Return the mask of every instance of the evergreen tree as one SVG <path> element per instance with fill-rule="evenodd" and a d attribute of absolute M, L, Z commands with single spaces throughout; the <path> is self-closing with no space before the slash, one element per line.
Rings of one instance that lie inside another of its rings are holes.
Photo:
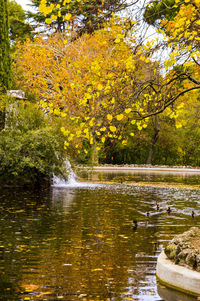
<path fill-rule="evenodd" d="M 122 11 L 133 4 L 128 4 L 128 2 L 124 0 L 107 0 L 103 1 L 101 0 L 97 0 L 73 1 L 67 2 L 67 4 L 63 5 L 62 1 L 54 0 L 47 0 L 47 5 L 49 6 L 54 3 L 55 7 L 54 12 L 57 16 L 56 12 L 57 10 L 56 5 L 61 5 L 61 14 L 56 19 L 51 22 L 51 28 L 59 32 L 64 32 L 66 28 L 66 22 L 64 18 L 69 12 L 74 20 L 73 27 L 80 37 L 84 32 L 90 33 L 99 28 L 101 28 L 105 21 L 111 18 L 113 13 L 118 13 Z M 45 19 L 49 16 L 45 16 L 38 11 L 41 0 L 31 0 L 35 12 L 28 12 L 28 17 L 33 19 L 36 23 L 42 25 L 46 25 Z"/>
<path fill-rule="evenodd" d="M 9 89 L 11 85 L 11 64 L 10 49 L 10 45 L 8 31 L 9 33 L 8 21 L 8 17 L 7 0 L 1 0 L 0 3 L 0 12 L 1 10 L 0 19 L 0 83 L 4 90 Z"/>
<path fill-rule="evenodd" d="M 22 7 L 14 0 L 8 0 L 8 8 L 9 28 L 9 37 L 12 44 L 13 46 L 13 42 L 17 40 L 23 40 L 29 37 L 30 38 L 32 38 L 32 32 L 31 34 L 32 28 L 30 24 L 26 22 L 26 16 L 24 11 Z"/>
<path fill-rule="evenodd" d="M 150 2 L 151 5 L 147 7 L 145 11 L 143 16 L 145 21 L 146 22 L 151 25 L 158 27 L 160 26 L 160 20 L 162 20 L 166 18 L 169 20 L 173 19 L 179 11 L 180 5 L 176 5 L 175 6 L 176 2 L 175 0 L 163 0 L 161 1 L 154 1 Z"/>

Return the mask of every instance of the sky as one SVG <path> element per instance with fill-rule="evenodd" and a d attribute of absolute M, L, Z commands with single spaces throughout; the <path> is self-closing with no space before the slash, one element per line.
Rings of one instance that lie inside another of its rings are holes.
<path fill-rule="evenodd" d="M 24 10 L 30 10 L 30 7 L 28 6 L 26 6 L 32 2 L 29 0 L 15 0 L 17 3 L 21 5 Z"/>

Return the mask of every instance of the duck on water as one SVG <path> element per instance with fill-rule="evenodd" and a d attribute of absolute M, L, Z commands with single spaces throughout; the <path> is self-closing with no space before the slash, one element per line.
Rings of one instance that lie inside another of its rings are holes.
<path fill-rule="evenodd" d="M 139 228 L 147 227 L 148 223 L 148 221 L 144 222 L 139 222 L 135 219 L 134 221 L 133 219 L 133 228 L 135 231 L 138 227 Z"/>

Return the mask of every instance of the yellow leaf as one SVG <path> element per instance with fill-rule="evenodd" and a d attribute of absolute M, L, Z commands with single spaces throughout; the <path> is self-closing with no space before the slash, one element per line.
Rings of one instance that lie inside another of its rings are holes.
<path fill-rule="evenodd" d="M 126 110 L 125 108 L 125 113 L 128 114 L 133 110 L 131 108 L 127 108 Z"/>
<path fill-rule="evenodd" d="M 60 111 L 58 109 L 54 109 L 54 114 L 58 116 L 60 115 Z"/>
<path fill-rule="evenodd" d="M 120 43 L 121 40 L 118 38 L 116 38 L 115 41 L 115 43 Z"/>
<path fill-rule="evenodd" d="M 65 18 L 68 22 L 71 18 L 72 16 L 72 15 L 70 13 L 66 15 Z"/>
<path fill-rule="evenodd" d="M 119 121 L 123 119 L 124 115 L 122 114 L 120 114 L 116 116 L 116 119 Z"/>
<path fill-rule="evenodd" d="M 38 285 L 30 284 L 23 284 L 22 286 L 25 290 L 30 292 L 33 291 L 37 290 L 39 287 Z"/>
<path fill-rule="evenodd" d="M 55 15 L 51 15 L 51 17 L 52 21 L 53 21 L 57 20 L 57 16 Z"/>
<path fill-rule="evenodd" d="M 123 140 L 122 143 L 124 145 L 128 144 L 127 143 L 127 140 Z"/>
<path fill-rule="evenodd" d="M 115 132 L 116 131 L 116 127 L 114 126 L 110 126 L 110 130 L 111 132 Z"/>
<path fill-rule="evenodd" d="M 46 18 L 45 21 L 49 26 L 52 22 L 52 19 L 48 18 Z"/>
<path fill-rule="evenodd" d="M 66 113 L 62 112 L 61 113 L 61 117 L 66 117 L 68 115 Z"/>
<path fill-rule="evenodd" d="M 102 84 L 98 84 L 97 89 L 101 91 L 102 89 L 103 91 L 103 85 Z"/>
<path fill-rule="evenodd" d="M 94 124 L 93 120 L 90 120 L 89 125 L 92 127 Z"/>
<path fill-rule="evenodd" d="M 104 143 L 105 141 L 105 137 L 102 137 L 101 141 Z"/>
<path fill-rule="evenodd" d="M 72 1 L 70 0 L 64 0 L 63 4 L 65 7 L 66 3 L 70 3 Z"/>
<path fill-rule="evenodd" d="M 107 114 L 107 119 L 110 121 L 112 121 L 113 118 L 111 114 Z"/>

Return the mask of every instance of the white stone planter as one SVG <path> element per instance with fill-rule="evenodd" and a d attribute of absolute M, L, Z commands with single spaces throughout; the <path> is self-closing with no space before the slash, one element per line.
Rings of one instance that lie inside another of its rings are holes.
<path fill-rule="evenodd" d="M 159 280 L 167 286 L 171 287 L 189 294 L 196 296 L 200 296 L 200 273 L 181 266 L 175 264 L 170 260 L 167 257 L 163 251 L 159 256 L 157 262 L 156 274 Z"/>

